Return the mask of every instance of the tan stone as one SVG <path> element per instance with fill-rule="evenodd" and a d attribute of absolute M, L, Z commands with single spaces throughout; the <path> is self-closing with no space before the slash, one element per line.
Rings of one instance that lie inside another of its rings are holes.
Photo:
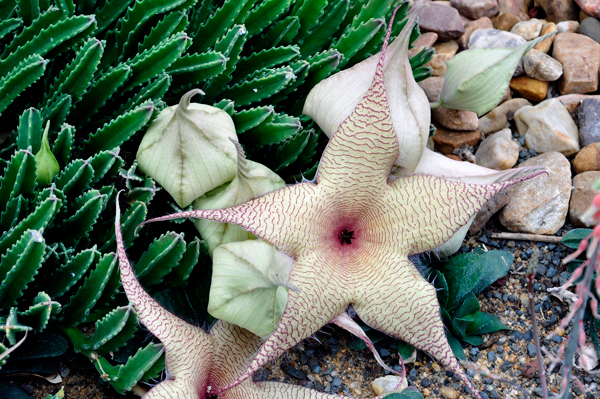
<path fill-rule="evenodd" d="M 493 27 L 496 29 L 506 31 L 510 31 L 514 25 L 520 22 L 520 19 L 512 13 L 501 13 L 493 20 Z"/>
<path fill-rule="evenodd" d="M 548 88 L 549 83 L 533 79 L 525 75 L 510 79 L 510 88 L 515 92 L 522 96 L 522 97 L 532 101 L 541 101 L 545 99 Z"/>
<path fill-rule="evenodd" d="M 587 225 L 580 220 L 582 214 L 591 204 L 596 191 L 591 187 L 595 182 L 600 179 L 600 171 L 588 171 L 575 176 L 572 181 L 573 190 L 572 191 L 569 207 L 569 217 L 573 225 L 582 227 Z"/>
<path fill-rule="evenodd" d="M 443 86 L 444 77 L 437 77 L 433 76 L 426 79 L 418 83 L 425 93 L 427 97 L 429 102 L 435 102 L 439 100 L 440 93 Z"/>
<path fill-rule="evenodd" d="M 528 41 L 537 38 L 540 34 L 543 25 L 541 21 L 535 18 L 533 18 L 527 21 L 521 21 L 516 24 L 511 28 L 510 32 L 518 35 L 522 37 Z"/>
<path fill-rule="evenodd" d="M 600 150 L 599 143 L 593 143 L 588 145 L 581 149 L 573 161 L 573 167 L 575 174 L 578 174 L 590 171 L 600 171 Z"/>
<path fill-rule="evenodd" d="M 518 162 L 519 151 L 520 145 L 512 138 L 511 129 L 504 129 L 486 138 L 480 145 L 475 155 L 476 159 L 476 164 L 487 168 L 499 170 L 504 170 L 512 168 Z"/>
<path fill-rule="evenodd" d="M 569 94 L 555 97 L 563 103 L 567 109 L 569 113 L 573 113 L 578 106 L 580 105 L 583 100 L 589 98 L 600 99 L 600 95 L 596 95 L 574 94 Z"/>
<path fill-rule="evenodd" d="M 465 31 L 462 36 L 458 40 L 458 44 L 462 49 L 466 49 L 468 46 L 469 39 L 471 35 L 475 30 L 485 28 L 494 28 L 493 24 L 490 18 L 486 17 L 481 17 L 481 18 L 465 24 Z"/>
<path fill-rule="evenodd" d="M 577 21 L 563 21 L 558 23 L 557 24 L 557 28 L 559 33 L 563 33 L 568 32 L 575 33 L 578 31 L 579 27 L 579 22 Z"/>
<path fill-rule="evenodd" d="M 509 203 L 501 210 L 500 221 L 509 231 L 537 234 L 555 234 L 564 224 L 568 210 L 571 188 L 571 180 L 570 163 L 563 155 L 557 152 L 549 152 L 530 159 L 522 163 L 517 167 L 539 166 L 544 167 L 548 173 L 540 175 L 512 186 L 509 190 Z"/>
<path fill-rule="evenodd" d="M 512 94 L 510 88 L 511 87 L 507 87 L 507 88 L 502 98 L 499 103 L 500 104 L 501 104 L 511 99 L 512 99 Z"/>
<path fill-rule="evenodd" d="M 553 35 L 543 40 L 533 48 L 544 53 L 548 53 L 553 43 L 554 39 L 556 35 Z M 556 24 L 550 22 L 543 27 L 539 36 L 543 36 L 549 33 L 554 32 L 558 30 Z"/>
<path fill-rule="evenodd" d="M 457 399 L 461 396 L 459 392 L 455 389 L 451 387 L 445 387 L 445 386 L 440 388 L 440 393 L 444 399 Z"/>
<path fill-rule="evenodd" d="M 528 12 L 529 8 L 532 4 L 533 0 L 498 0 L 499 8 L 499 13 L 511 13 L 516 16 L 521 20 L 529 20 Z"/>
<path fill-rule="evenodd" d="M 413 44 L 414 47 L 432 47 L 437 40 L 438 38 L 438 34 L 434 32 L 427 32 L 423 33 L 417 38 Z"/>
<path fill-rule="evenodd" d="M 479 119 L 479 129 L 484 135 L 501 130 L 508 126 L 508 120 L 507 116 L 509 112 L 515 113 L 520 107 L 531 105 L 531 104 L 528 100 L 521 98 L 516 98 L 507 101 L 498 106 L 484 116 Z"/>
<path fill-rule="evenodd" d="M 600 45 L 592 39 L 584 35 L 573 33 L 562 33 L 557 35 L 554 41 L 552 56 L 560 62 L 563 66 L 563 75 L 559 80 L 559 87 L 561 94 L 584 93 L 592 92 L 597 90 L 599 78 L 598 73 L 600 66 Z"/>
<path fill-rule="evenodd" d="M 434 76 L 444 76 L 446 72 L 446 61 L 450 60 L 457 52 L 459 48 L 458 42 L 455 40 L 449 40 L 451 41 L 436 44 L 434 45 L 435 53 L 431 61 L 429 63 L 425 64 L 433 69 L 432 74 Z"/>
<path fill-rule="evenodd" d="M 481 133 L 477 130 L 473 131 L 455 131 L 447 129 L 437 123 L 433 123 L 437 130 L 433 138 L 435 145 L 435 149 L 444 154 L 451 154 L 456 150 L 466 146 L 472 147 L 478 143 L 481 137 Z"/>
<path fill-rule="evenodd" d="M 556 151 L 561 153 L 565 156 L 569 156 L 576 153 L 580 150 L 579 143 L 579 134 L 577 126 L 564 106 L 559 100 L 553 98 L 544 101 L 535 106 L 525 106 L 519 109 L 514 115 L 514 120 L 519 134 L 525 138 L 525 144 L 527 148 L 532 149 L 538 153 L 552 152 Z"/>
<path fill-rule="evenodd" d="M 476 112 L 469 111 L 450 109 L 441 106 L 432 110 L 432 115 L 435 120 L 443 126 L 451 130 L 472 131 L 477 129 L 479 121 Z"/>

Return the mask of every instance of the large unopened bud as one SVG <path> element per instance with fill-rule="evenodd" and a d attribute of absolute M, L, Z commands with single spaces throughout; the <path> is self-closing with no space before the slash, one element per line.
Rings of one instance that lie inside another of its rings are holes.
<path fill-rule="evenodd" d="M 202 104 L 190 103 L 190 98 L 196 94 L 204 94 L 200 89 L 194 89 L 184 95 L 178 105 L 172 106 L 161 111 L 144 136 L 136 156 L 140 169 L 167 190 L 180 207 L 185 207 L 204 194 L 232 180 L 236 175 L 236 149 L 230 138 L 237 139 L 235 127 L 230 116 L 219 108 Z"/>
<path fill-rule="evenodd" d="M 400 34 L 387 49 L 384 64 L 384 81 L 393 127 L 398 137 L 400 154 L 396 164 L 413 171 L 418 163 L 428 140 L 430 123 L 430 107 L 427 97 L 414 78 L 408 57 L 408 47 L 411 33 L 419 10 L 413 12 Z M 330 138 L 343 121 L 348 118 L 365 95 L 374 78 L 380 56 L 377 54 L 348 69 L 333 75 L 317 84 L 308 95 L 303 112 L 314 120 L 325 133 Z"/>
<path fill-rule="evenodd" d="M 232 140 L 237 149 L 238 168 L 235 178 L 229 183 L 207 193 L 193 202 L 194 209 L 223 209 L 238 205 L 261 196 L 269 192 L 285 187 L 285 183 L 278 175 L 262 164 L 247 160 L 240 144 L 236 141 Z M 195 224 L 203 239 L 207 242 L 210 255 L 220 244 L 256 238 L 253 234 L 234 224 L 222 223 L 201 219 L 195 219 Z"/>

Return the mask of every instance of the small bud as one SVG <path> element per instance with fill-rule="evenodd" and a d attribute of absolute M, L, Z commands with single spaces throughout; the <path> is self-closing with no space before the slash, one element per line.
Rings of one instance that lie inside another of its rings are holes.
<path fill-rule="evenodd" d="M 45 186 L 49 185 L 58 174 L 60 170 L 60 167 L 55 157 L 50 148 L 48 138 L 48 133 L 50 125 L 50 121 L 48 121 L 44 130 L 42 138 L 40 150 L 38 152 L 35 156 L 37 167 L 37 179 L 38 184 Z"/>

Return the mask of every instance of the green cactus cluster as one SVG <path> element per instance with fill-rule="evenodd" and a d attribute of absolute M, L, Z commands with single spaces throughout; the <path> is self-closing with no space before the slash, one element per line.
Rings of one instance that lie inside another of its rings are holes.
<path fill-rule="evenodd" d="M 206 245 L 190 227 L 193 240 L 186 242 L 183 235 L 152 226 L 138 238 L 134 228 L 150 214 L 159 215 L 174 207 L 167 195 L 159 192 L 153 180 L 137 173 L 133 157 L 139 143 L 139 133 L 165 106 L 176 104 L 182 94 L 193 87 L 204 90 L 203 103 L 216 105 L 232 115 L 240 141 L 251 159 L 266 165 L 289 181 L 313 174 L 326 139 L 309 119 L 300 115 L 305 97 L 313 86 L 331 74 L 360 62 L 380 49 L 388 18 L 401 0 L 93 0 L 0 0 L 0 374 L 30 370 L 34 365 L 22 351 L 37 349 L 40 357 L 50 359 L 64 353 L 69 345 L 90 359 L 101 375 L 121 393 L 157 375 L 164 367 L 161 346 L 154 342 L 140 344 L 138 319 L 120 288 L 113 227 L 114 203 L 118 189 L 125 189 L 126 211 L 122 219 L 124 239 L 143 285 L 174 311 L 199 320 L 193 298 L 207 297 L 206 273 L 211 273 Z M 422 51 L 410 61 L 417 79 L 429 77 L 431 51 Z M 410 5 L 404 2 L 398 12 L 392 35 L 398 34 L 405 23 Z M 1 354 L 18 343 L 27 331 L 26 343 L 3 358 Z M 203 271 L 189 286 L 185 287 L 200 260 Z M 62 343 L 49 351 L 44 339 Z M 131 357 L 117 356 L 126 346 Z"/>

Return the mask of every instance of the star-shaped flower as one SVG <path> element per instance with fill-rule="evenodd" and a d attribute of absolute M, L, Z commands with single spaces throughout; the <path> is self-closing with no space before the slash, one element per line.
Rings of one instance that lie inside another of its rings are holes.
<path fill-rule="evenodd" d="M 166 355 L 165 363 L 169 377 L 151 389 L 143 398 L 148 399 L 208 399 L 218 392 L 220 399 L 343 399 L 343 396 L 327 394 L 299 386 L 276 382 L 253 382 L 247 379 L 226 391 L 221 390 L 244 373 L 261 344 L 261 338 L 239 327 L 221 320 L 217 321 L 207 334 L 202 328 L 192 325 L 170 313 L 151 297 L 141 286 L 128 260 L 123 244 L 120 223 L 120 212 L 117 198 L 117 210 L 115 226 L 121 278 L 126 295 L 138 313 L 140 321 L 164 344 Z M 334 322 L 360 336 L 373 351 L 374 347 L 360 328 L 345 314 Z"/>
<path fill-rule="evenodd" d="M 494 184 L 472 184 L 447 180 L 429 175 L 408 175 L 391 181 L 390 173 L 400 154 L 399 143 L 390 112 L 384 79 L 384 61 L 390 32 L 388 31 L 373 80 L 367 92 L 351 113 L 338 127 L 322 156 L 315 181 L 295 184 L 234 207 L 220 210 L 189 211 L 158 218 L 151 221 L 181 218 L 200 218 L 238 225 L 272 244 L 295 260 L 288 282 L 299 288 L 299 292 L 290 291 L 286 308 L 277 326 L 258 351 L 246 372 L 224 390 L 243 381 L 269 361 L 312 334 L 341 314 L 351 305 L 362 320 L 372 327 L 403 340 L 428 353 L 462 379 L 474 394 L 479 397 L 454 356 L 446 338 L 434 287 L 424 279 L 409 259 L 409 255 L 430 251 L 446 242 L 492 197 L 504 188 L 544 172 L 540 170 L 521 171 L 520 177 Z M 414 15 L 401 35 L 406 37 L 414 23 Z"/>

